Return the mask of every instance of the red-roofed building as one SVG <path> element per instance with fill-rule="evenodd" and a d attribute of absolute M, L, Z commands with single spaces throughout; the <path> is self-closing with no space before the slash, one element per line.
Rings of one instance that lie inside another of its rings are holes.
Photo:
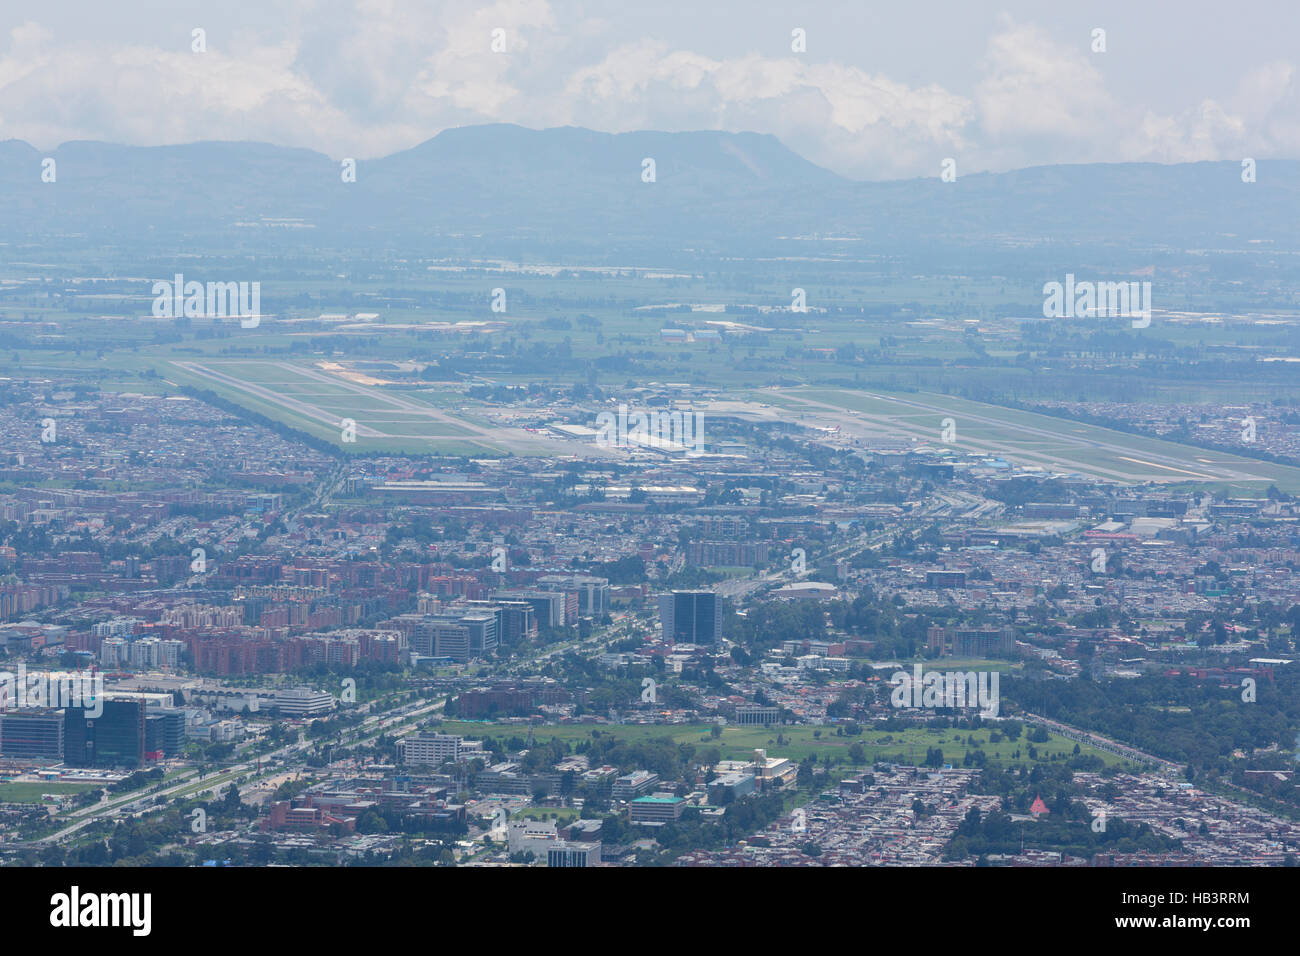
<path fill-rule="evenodd" d="M 1041 798 L 1042 797 L 1037 795 L 1030 809 L 1030 813 L 1036 817 L 1042 815 L 1050 813 L 1048 808 Z"/>

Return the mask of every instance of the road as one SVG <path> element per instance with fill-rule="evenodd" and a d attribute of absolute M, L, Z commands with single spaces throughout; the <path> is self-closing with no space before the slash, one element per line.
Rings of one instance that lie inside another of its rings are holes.
<path fill-rule="evenodd" d="M 1043 716 L 1026 711 L 1024 717 L 1042 723 L 1049 729 L 1063 736 L 1136 762 L 1151 763 L 1170 773 L 1181 773 L 1185 768 L 1181 765 L 1164 759 L 1098 734 L 1065 724 Z"/>
<path fill-rule="evenodd" d="M 189 771 L 160 790 L 138 790 L 120 797 L 105 796 L 100 802 L 69 814 L 68 819 L 78 821 L 28 845 L 46 845 L 63 841 L 92 823 L 121 815 L 128 806 L 146 798 L 152 803 L 159 797 L 194 799 L 223 790 L 239 777 L 257 773 L 258 760 L 267 764 L 261 772 L 262 776 L 285 772 L 285 765 L 271 767 L 271 758 L 280 760 L 304 754 L 314 746 L 312 740 L 288 744 L 267 754 L 257 755 L 207 777 L 196 785 L 197 770 Z M 357 727 L 345 732 L 338 746 L 370 742 L 400 726 L 443 708 L 445 700 L 419 705 L 405 705 L 395 711 L 382 711 L 369 715 Z M 380 721 L 395 721 L 387 726 L 380 726 Z"/>

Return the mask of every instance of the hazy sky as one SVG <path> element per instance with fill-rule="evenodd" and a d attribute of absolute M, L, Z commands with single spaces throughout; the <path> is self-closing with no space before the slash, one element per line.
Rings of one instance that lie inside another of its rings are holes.
<path fill-rule="evenodd" d="M 798 153 L 845 175 L 863 179 L 935 174 L 943 157 L 956 157 L 960 173 L 1052 163 L 1135 160 L 1162 162 L 1300 156 L 1300 2 L 1261 0 L 1237 4 L 1206 0 L 1105 0 L 1067 5 L 1053 0 L 924 0 L 787 3 L 758 0 L 676 0 L 640 5 L 592 0 L 425 0 L 135 0 L 125 4 L 94 0 L 7 1 L 0 9 L 0 139 L 21 138 L 44 150 L 77 138 L 150 145 L 210 139 L 252 139 L 316 149 L 333 157 L 374 157 L 414 145 L 451 126 L 502 121 L 534 127 L 577 125 L 608 131 L 714 129 L 772 132 Z M 791 52 L 791 30 L 806 30 L 806 53 Z M 206 53 L 192 52 L 194 28 L 206 30 Z M 505 30 L 506 53 L 491 51 L 493 29 Z M 1092 52 L 1094 28 L 1105 29 L 1106 53 Z"/>

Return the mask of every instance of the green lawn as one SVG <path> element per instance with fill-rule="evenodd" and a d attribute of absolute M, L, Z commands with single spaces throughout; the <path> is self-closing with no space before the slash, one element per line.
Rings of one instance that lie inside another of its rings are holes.
<path fill-rule="evenodd" d="M 677 744 L 692 744 L 699 750 L 717 745 L 724 759 L 746 759 L 757 749 L 765 749 L 769 755 L 802 760 L 811 754 L 820 762 L 824 757 L 847 762 L 849 750 L 856 741 L 863 744 L 868 763 L 901 753 L 906 761 L 923 762 L 928 748 L 939 747 L 947 762 L 959 766 L 967 749 L 983 749 L 990 762 L 1006 764 L 1030 763 L 1027 753 L 1029 745 L 1023 733 L 1019 740 L 988 744 L 990 730 L 966 731 L 949 728 L 938 730 L 915 728 L 894 732 L 865 730 L 859 736 L 836 736 L 834 728 L 803 726 L 777 727 L 725 727 L 716 741 L 711 734 L 712 724 L 661 726 L 577 724 L 533 727 L 534 739 L 540 742 L 557 738 L 569 744 L 590 738 L 593 731 L 632 742 L 669 737 Z M 439 724 L 439 731 L 476 739 L 486 736 L 526 739 L 528 728 L 522 725 L 448 720 Z M 1071 756 L 1076 742 L 1052 733 L 1048 742 L 1034 745 L 1041 760 Z M 1081 752 L 1100 757 L 1108 766 L 1126 763 L 1114 755 L 1081 744 Z M 968 737 L 974 740 L 974 747 L 966 743 Z M 1013 756 L 1018 749 L 1021 757 Z"/>
<path fill-rule="evenodd" d="M 557 825 L 564 825 L 579 817 L 579 811 L 574 808 L 528 807 L 517 811 L 512 814 L 512 819 L 550 820 L 554 818 Z"/>
<path fill-rule="evenodd" d="M 85 784 L 50 782 L 28 783 L 0 783 L 0 803 L 42 803 L 42 794 L 74 794 L 98 788 L 98 784 Z"/>

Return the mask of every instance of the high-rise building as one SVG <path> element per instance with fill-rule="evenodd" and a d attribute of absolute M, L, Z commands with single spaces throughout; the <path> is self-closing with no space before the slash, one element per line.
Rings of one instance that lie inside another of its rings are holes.
<path fill-rule="evenodd" d="M 449 760 L 456 760 L 460 757 L 463 740 L 462 736 L 423 732 L 419 732 L 397 740 L 397 761 L 403 764 L 436 767 Z"/>
<path fill-rule="evenodd" d="M 175 757 L 180 753 L 184 736 L 185 719 L 183 713 L 179 710 L 168 709 L 147 714 L 145 725 L 145 757 L 152 760 Z"/>
<path fill-rule="evenodd" d="M 674 591 L 660 596 L 659 602 L 663 639 L 671 643 L 717 644 L 722 638 L 722 600 L 714 591 Z"/>
<path fill-rule="evenodd" d="M 280 688 L 274 694 L 273 703 L 284 717 L 300 718 L 311 717 L 331 712 L 337 706 L 334 697 L 327 692 L 307 687 Z"/>
<path fill-rule="evenodd" d="M 566 592 L 558 591 L 515 589 L 517 590 L 500 590 L 493 593 L 491 598 L 512 601 L 524 601 L 533 606 L 539 626 L 550 628 L 556 628 L 568 625 L 568 602 Z"/>
<path fill-rule="evenodd" d="M 578 598 L 577 611 L 580 616 L 591 617 L 598 617 L 604 614 L 608 608 L 610 599 L 610 584 L 607 578 L 581 574 L 573 575 L 548 575 L 540 577 L 536 583 L 540 590 L 552 590 L 576 593 Z"/>
<path fill-rule="evenodd" d="M 459 600 L 455 607 L 490 611 L 496 615 L 498 623 L 498 645 L 512 646 L 535 639 L 538 631 L 536 612 L 532 604 L 522 601 L 492 600 Z"/>
<path fill-rule="evenodd" d="M 427 615 L 415 625 L 410 641 L 411 652 L 426 656 L 446 657 L 458 662 L 465 662 L 473 658 L 483 658 L 495 655 L 498 647 L 502 614 L 494 607 Z"/>
<path fill-rule="evenodd" d="M 161 662 L 161 639 L 151 637 L 135 641 L 130 647 L 130 663 L 133 668 L 148 669 L 158 668 Z"/>
<path fill-rule="evenodd" d="M 616 801 L 629 801 L 646 793 L 660 781 L 659 775 L 651 771 L 643 770 L 638 770 L 616 778 L 612 786 L 611 796 Z"/>
<path fill-rule="evenodd" d="M 63 758 L 64 744 L 64 717 L 57 710 L 46 708 L 39 709 L 33 708 L 0 713 L 0 755 L 13 758 L 58 760 Z"/>
<path fill-rule="evenodd" d="M 91 717 L 83 707 L 66 707 L 64 713 L 64 759 L 66 764 L 75 767 L 139 767 L 144 761 L 145 743 L 146 702 L 142 699 L 116 699 L 103 701 L 101 716 Z"/>
<path fill-rule="evenodd" d="M 100 660 L 103 667 L 113 669 L 117 668 L 127 661 L 129 652 L 129 645 L 126 639 L 121 637 L 105 637 L 101 643 Z"/>
<path fill-rule="evenodd" d="M 186 646 L 182 640 L 162 640 L 160 644 L 161 664 L 169 668 L 175 668 L 179 666 L 182 654 Z"/>
<path fill-rule="evenodd" d="M 1015 656 L 1015 630 L 1009 626 L 982 628 L 954 628 L 935 625 L 927 630 L 927 644 L 929 649 L 937 652 L 939 656 L 949 656 L 976 658 L 999 657 L 1006 658 Z"/>
<path fill-rule="evenodd" d="M 770 548 L 767 542 L 721 541 L 691 541 L 687 548 L 687 562 L 693 565 L 708 567 L 726 566 L 739 567 L 750 567 L 768 563 Z"/>
<path fill-rule="evenodd" d="M 469 636 L 469 658 L 485 658 L 495 655 L 499 641 L 499 616 L 496 611 L 479 610 L 463 613 L 458 622 L 467 628 Z"/>

